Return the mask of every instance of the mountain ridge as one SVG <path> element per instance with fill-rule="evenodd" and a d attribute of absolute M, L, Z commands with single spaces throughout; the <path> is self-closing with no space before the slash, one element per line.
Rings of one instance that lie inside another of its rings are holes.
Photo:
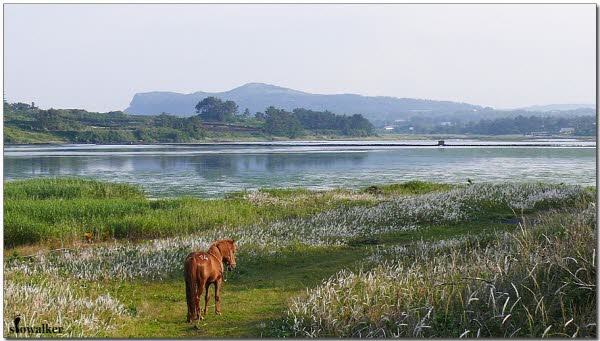
<path fill-rule="evenodd" d="M 238 105 L 241 112 L 247 107 L 253 114 L 271 105 L 286 110 L 292 110 L 296 108 L 303 108 L 313 110 L 328 110 L 338 114 L 361 114 L 371 120 L 405 119 L 418 113 L 427 112 L 433 115 L 451 114 L 458 111 L 476 111 L 484 108 L 477 105 L 459 102 L 409 98 L 401 98 L 390 96 L 367 96 L 349 93 L 339 94 L 315 94 L 269 84 L 253 82 L 222 92 L 209 92 L 199 91 L 187 94 L 165 91 L 154 91 L 135 94 L 128 108 L 123 111 L 131 114 L 150 115 L 159 114 L 163 112 L 184 116 L 190 116 L 195 114 L 195 105 L 204 98 L 210 96 L 218 97 L 224 100 L 234 100 Z"/>

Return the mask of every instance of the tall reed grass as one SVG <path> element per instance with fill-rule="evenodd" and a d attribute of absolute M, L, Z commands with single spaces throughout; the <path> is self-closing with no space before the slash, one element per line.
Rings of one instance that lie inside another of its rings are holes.
<path fill-rule="evenodd" d="M 11 247 L 28 244 L 43 243 L 53 246 L 63 246 L 82 240 L 86 233 L 92 234 L 96 240 L 124 239 L 137 240 L 192 234 L 212 228 L 253 224 L 263 224 L 285 218 L 303 217 L 337 207 L 372 204 L 381 200 L 372 196 L 345 191 L 307 192 L 300 195 L 277 196 L 266 192 L 251 192 L 225 199 L 208 200 L 189 198 L 150 200 L 144 197 L 141 190 L 131 185 L 104 183 L 91 180 L 67 179 L 38 179 L 32 180 L 9 182 L 5 184 L 4 226 L 6 246 Z"/>
<path fill-rule="evenodd" d="M 401 197 L 372 206 L 337 208 L 305 217 L 277 219 L 269 223 L 244 225 L 241 217 L 238 225 L 224 224 L 219 228 L 206 228 L 201 232 L 140 242 L 114 242 L 98 247 L 85 247 L 58 253 L 40 253 L 24 262 L 19 259 L 12 260 L 8 266 L 46 272 L 60 271 L 76 278 L 92 280 L 117 277 L 125 279 L 140 278 L 157 279 L 180 275 L 181 271 L 181 259 L 192 250 L 205 249 L 214 241 L 223 238 L 235 238 L 240 258 L 262 256 L 266 252 L 274 252 L 281 248 L 297 244 L 313 246 L 346 244 L 351 238 L 359 236 L 371 236 L 388 232 L 409 231 L 428 226 L 431 222 L 456 223 L 489 212 L 496 212 L 494 204 L 509 212 L 511 207 L 523 207 L 525 201 L 529 207 L 535 207 L 587 200 L 588 192 L 582 187 L 545 185 L 535 186 L 510 184 L 500 185 L 479 184 L 470 188 L 463 188 L 417 196 Z M 183 215 L 178 219 L 175 215 L 166 226 L 177 224 L 186 225 L 182 220 L 190 215 Z M 444 210 L 449 207 L 455 207 L 451 213 Z M 489 192 L 500 198 L 490 199 Z M 212 217 L 219 216 L 213 211 Z M 202 221 L 198 215 L 196 222 Z"/>
<path fill-rule="evenodd" d="M 72 178 L 40 178 L 34 179 L 12 181 L 5 183 L 4 192 L 4 201 L 10 200 L 25 199 L 31 200 L 46 199 L 76 199 L 80 198 L 93 199 L 119 198 L 128 199 L 137 199 L 144 198 L 144 193 L 142 189 L 133 185 L 121 183 L 112 183 L 99 181 L 90 179 Z"/>
<path fill-rule="evenodd" d="M 125 307 L 116 299 L 103 289 L 103 285 L 99 283 L 82 283 L 64 278 L 57 274 L 37 272 L 33 273 L 26 273 L 18 269 L 9 269 L 4 271 L 4 322 L 5 332 L 4 337 L 67 337 L 71 338 L 84 337 L 102 337 L 108 336 L 130 317 Z M 13 325 L 13 319 L 18 316 L 21 320 L 20 326 L 33 327 L 39 327 L 44 323 L 51 327 L 62 327 L 62 333 L 56 334 L 37 334 L 33 331 L 27 331 L 17 334 L 8 332 Z"/>
<path fill-rule="evenodd" d="M 422 243 L 409 247 L 397 247 L 386 252 L 379 250 L 369 261 L 379 264 L 372 269 L 358 272 L 341 271 L 291 303 L 282 333 L 299 337 L 574 337 L 596 337 L 596 212 L 594 206 L 574 212 L 559 212 L 542 214 L 534 224 L 526 223 L 513 233 L 505 233 L 479 238 L 463 238 L 444 242 Z M 394 251 L 398 252 L 396 257 L 389 257 Z"/>

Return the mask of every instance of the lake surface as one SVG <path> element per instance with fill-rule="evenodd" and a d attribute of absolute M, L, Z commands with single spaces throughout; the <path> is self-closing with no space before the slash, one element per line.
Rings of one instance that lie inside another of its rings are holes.
<path fill-rule="evenodd" d="M 596 184 L 596 155 L 595 142 L 545 140 L 543 144 L 554 143 L 554 147 L 506 146 L 489 146 L 500 144 L 524 144 L 533 142 L 458 141 L 446 140 L 447 144 L 481 144 L 487 146 L 475 147 L 399 147 L 377 146 L 377 144 L 400 143 L 435 144 L 435 141 L 337 141 L 328 143 L 337 146 L 323 146 L 321 142 L 293 142 L 266 144 L 262 143 L 231 145 L 140 145 L 136 146 L 80 145 L 7 146 L 4 150 L 4 181 L 26 178 L 68 176 L 86 177 L 109 181 L 133 183 L 142 186 L 153 197 L 172 197 L 179 196 L 218 197 L 228 192 L 265 187 L 304 187 L 314 189 L 328 189 L 338 187 L 354 188 L 371 185 L 416 180 L 456 183 L 465 183 L 468 178 L 476 182 L 535 181 L 589 185 Z"/>

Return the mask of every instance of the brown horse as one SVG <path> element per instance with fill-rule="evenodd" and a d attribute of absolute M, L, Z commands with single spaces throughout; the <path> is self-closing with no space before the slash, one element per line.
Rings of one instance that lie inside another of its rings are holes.
<path fill-rule="evenodd" d="M 216 242 L 209 248 L 208 252 L 192 252 L 185 258 L 184 265 L 184 274 L 186 285 L 186 297 L 188 309 L 188 314 L 187 321 L 192 322 L 197 319 L 204 319 L 200 312 L 200 297 L 205 290 L 205 304 L 203 314 L 207 315 L 207 305 L 210 298 L 209 290 L 210 284 L 214 283 L 215 289 L 215 313 L 220 316 L 220 288 L 222 283 L 224 267 L 222 262 L 226 263 L 229 271 L 233 271 L 236 267 L 235 254 L 235 246 L 233 239 L 224 239 Z"/>

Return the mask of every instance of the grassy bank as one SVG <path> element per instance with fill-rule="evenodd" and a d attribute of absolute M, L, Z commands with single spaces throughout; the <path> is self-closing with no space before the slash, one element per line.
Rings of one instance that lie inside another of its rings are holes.
<path fill-rule="evenodd" d="M 5 317 L 19 312 L 31 325 L 44 320 L 71 326 L 66 336 L 170 337 L 393 336 L 565 336 L 595 336 L 595 285 L 595 226 L 594 195 L 590 190 L 577 186 L 541 184 L 477 184 L 469 186 L 452 186 L 415 182 L 368 188 L 357 191 L 319 191 L 276 189 L 237 193 L 221 200 L 171 199 L 138 215 L 162 215 L 180 200 L 212 211 L 211 202 L 220 202 L 223 212 L 236 215 L 240 207 L 247 207 L 247 219 L 242 215 L 225 223 L 216 219 L 189 234 L 173 226 L 170 236 L 132 242 L 124 238 L 93 245 L 73 245 L 70 250 L 37 253 L 31 257 L 17 257 L 6 249 L 5 276 L 14 293 L 29 288 L 51 301 L 68 292 L 82 304 L 61 304 L 52 309 L 39 302 L 24 306 L 19 294 L 8 295 L 4 308 Z M 211 305 L 207 319 L 191 325 L 185 323 L 185 292 L 181 274 L 182 259 L 191 250 L 206 249 L 216 238 L 233 237 L 238 248 L 236 272 L 229 273 L 221 295 L 223 316 L 214 316 Z M 107 190 L 114 185 L 83 181 L 80 186 L 88 189 L 85 200 L 32 184 L 20 185 L 29 191 L 15 189 L 4 202 L 30 200 L 51 207 L 63 221 L 77 221 L 92 216 L 102 222 L 97 204 L 114 200 L 153 204 L 134 189 Z M 60 202 L 76 203 L 91 199 L 94 203 L 60 215 Z M 98 314 L 86 320 L 87 307 L 98 305 Z M 48 215 L 39 215 L 43 223 L 53 227 Z M 182 212 L 165 217 L 164 225 Z M 190 215 L 190 222 L 200 218 Z M 113 217 L 117 223 L 124 218 Z"/>
<path fill-rule="evenodd" d="M 6 182 L 4 193 L 4 218 L 5 246 L 12 247 L 43 242 L 50 247 L 62 246 L 83 241 L 87 233 L 92 234 L 95 241 L 107 241 L 115 239 L 140 240 L 196 233 L 214 228 L 241 225 L 262 225 L 276 220 L 303 217 L 335 208 L 370 205 L 381 201 L 393 195 L 403 195 L 444 190 L 452 186 L 419 182 L 410 182 L 405 184 L 380 186 L 367 190 L 352 191 L 346 190 L 316 191 L 284 189 L 266 189 L 258 191 L 233 193 L 224 199 L 210 200 L 191 198 L 148 200 L 140 188 L 131 185 L 72 178 L 54 178 Z"/>

